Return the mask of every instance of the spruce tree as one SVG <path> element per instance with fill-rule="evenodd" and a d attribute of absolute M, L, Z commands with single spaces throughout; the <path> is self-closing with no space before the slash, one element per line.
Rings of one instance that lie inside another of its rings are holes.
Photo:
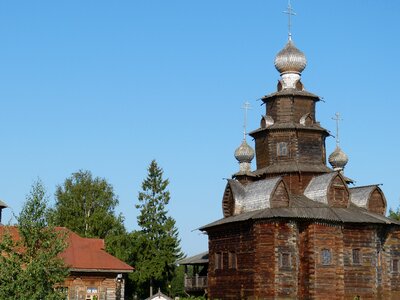
<path fill-rule="evenodd" d="M 68 273 L 68 270 L 63 261 L 58 255 L 66 248 L 65 237 L 62 232 L 49 225 L 46 219 L 47 209 L 47 200 L 45 190 L 40 180 L 33 185 L 21 212 L 18 218 L 18 226 L 14 227 L 3 227 L 0 244 L 0 299 L 43 300 L 52 300 L 65 299 L 65 295 L 55 289 L 55 287 L 63 282 Z M 19 239 L 15 238 L 19 235 Z"/>
<path fill-rule="evenodd" d="M 136 254 L 135 271 L 133 275 L 136 282 L 143 287 L 150 286 L 150 296 L 154 287 L 165 288 L 173 277 L 176 267 L 176 261 L 183 256 L 180 247 L 180 241 L 178 237 L 178 231 L 175 225 L 175 221 L 172 217 L 168 215 L 167 206 L 170 200 L 170 194 L 167 188 L 169 183 L 168 179 L 163 180 L 163 171 L 154 159 L 148 168 L 148 173 L 147 177 L 142 183 L 142 190 L 138 196 L 139 203 L 135 207 L 141 211 L 137 219 L 140 227 L 139 238 L 140 251 Z"/>

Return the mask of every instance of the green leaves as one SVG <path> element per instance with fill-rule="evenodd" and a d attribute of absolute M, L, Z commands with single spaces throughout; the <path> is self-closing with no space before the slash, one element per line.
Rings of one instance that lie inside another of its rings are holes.
<path fill-rule="evenodd" d="M 64 299 L 64 296 L 53 289 L 55 285 L 63 282 L 68 273 L 68 270 L 59 255 L 66 248 L 65 238 L 64 234 L 48 224 L 46 218 L 47 212 L 47 199 L 45 190 L 41 182 L 37 181 L 32 187 L 25 204 L 18 218 L 18 227 L 5 227 L 0 243 L 0 248 L 1 252 L 0 259 L 0 299 L 28 299 L 37 300 Z M 15 238 L 19 235 L 19 239 Z"/>
<path fill-rule="evenodd" d="M 51 217 L 55 224 L 66 227 L 83 237 L 88 237 L 105 238 L 109 235 L 117 235 L 125 232 L 123 221 L 123 216 L 115 216 L 115 208 L 118 203 L 118 199 L 115 195 L 112 187 L 105 179 L 97 177 L 93 178 L 90 171 L 80 171 L 72 174 L 71 177 L 66 179 L 63 185 L 58 186 L 56 192 L 56 202 L 55 209 L 52 210 Z"/>

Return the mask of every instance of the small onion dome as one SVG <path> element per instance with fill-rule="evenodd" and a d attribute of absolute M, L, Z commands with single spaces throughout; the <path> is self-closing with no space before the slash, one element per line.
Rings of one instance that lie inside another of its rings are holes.
<path fill-rule="evenodd" d="M 246 140 L 243 140 L 243 141 L 239 147 L 235 150 L 235 157 L 238 161 L 240 163 L 251 163 L 251 162 L 254 157 L 255 153 L 253 149 L 247 144 Z"/>
<path fill-rule="evenodd" d="M 299 74 L 305 69 L 307 62 L 304 53 L 295 47 L 293 42 L 290 39 L 285 46 L 276 56 L 275 61 L 275 65 L 276 69 L 281 73 L 279 74 L 288 73 L 295 73 Z"/>
<path fill-rule="evenodd" d="M 344 168 L 347 164 L 349 159 L 348 158 L 348 157 L 342 150 L 339 146 L 337 146 L 333 153 L 329 156 L 328 160 L 334 170 L 343 170 Z"/>

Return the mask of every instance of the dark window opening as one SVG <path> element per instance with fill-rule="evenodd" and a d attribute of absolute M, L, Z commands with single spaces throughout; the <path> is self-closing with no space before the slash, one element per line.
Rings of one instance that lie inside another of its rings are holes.
<path fill-rule="evenodd" d="M 215 255 L 215 270 L 216 270 L 220 269 L 219 270 L 223 269 L 223 256 L 222 252 L 217 252 Z"/>
<path fill-rule="evenodd" d="M 237 269 L 237 257 L 235 252 L 229 252 L 228 260 L 229 262 L 229 268 L 232 269 Z"/>
<path fill-rule="evenodd" d="M 398 263 L 399 263 L 398 259 L 393 259 L 392 262 L 392 271 L 394 272 L 398 272 Z"/>
<path fill-rule="evenodd" d="M 354 249 L 353 248 L 352 253 L 353 264 L 358 265 L 360 265 L 361 264 L 360 249 Z"/>
<path fill-rule="evenodd" d="M 290 258 L 290 253 L 281 253 L 280 256 L 280 267 L 283 268 L 289 268 L 291 267 Z"/>
<path fill-rule="evenodd" d="M 321 253 L 321 261 L 322 265 L 331 265 L 332 259 L 331 251 L 328 249 L 323 249 Z"/>

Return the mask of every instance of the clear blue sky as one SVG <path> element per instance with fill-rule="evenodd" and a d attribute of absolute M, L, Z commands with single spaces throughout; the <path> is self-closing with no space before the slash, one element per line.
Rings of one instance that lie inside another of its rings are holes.
<path fill-rule="evenodd" d="M 150 160 L 156 159 L 170 180 L 171 202 L 168 210 L 177 222 L 184 251 L 190 256 L 207 249 L 207 237 L 194 229 L 222 217 L 221 203 L 225 180 L 239 169 L 232 153 L 242 140 L 243 103 L 248 100 L 253 107 L 248 116 L 248 130 L 257 129 L 265 108 L 257 101 L 261 96 L 275 91 L 279 75 L 273 65 L 274 56 L 285 45 L 287 38 L 286 0 L 229 1 L 225 0 L 182 1 L 132 1 L 22 1 L 0 1 L 0 197 L 18 214 L 33 181 L 40 177 L 46 186 L 52 203 L 55 186 L 80 168 L 90 170 L 94 175 L 106 178 L 114 187 L 120 202 L 118 209 L 126 217 L 126 227 L 130 230 L 137 229 L 135 203 Z M 296 46 L 306 54 L 309 64 L 301 77 L 306 89 L 324 98 L 318 105 L 317 117 L 323 126 L 334 133 L 336 123 L 331 119 L 338 110 L 344 120 L 341 125 L 341 147 L 351 157 L 345 174 L 356 180 L 358 185 L 381 183 L 390 207 L 398 208 L 400 193 L 398 170 L 400 166 L 399 149 L 399 125 L 400 97 L 398 92 L 400 63 L 399 22 L 400 2 L 395 0 L 377 1 L 368 0 L 304 1 L 291 0 L 297 15 L 293 21 L 293 38 Z M 334 137 L 327 140 L 328 155 L 335 147 Z M 10 220 L 12 212 L 4 209 L 4 223 Z"/>

